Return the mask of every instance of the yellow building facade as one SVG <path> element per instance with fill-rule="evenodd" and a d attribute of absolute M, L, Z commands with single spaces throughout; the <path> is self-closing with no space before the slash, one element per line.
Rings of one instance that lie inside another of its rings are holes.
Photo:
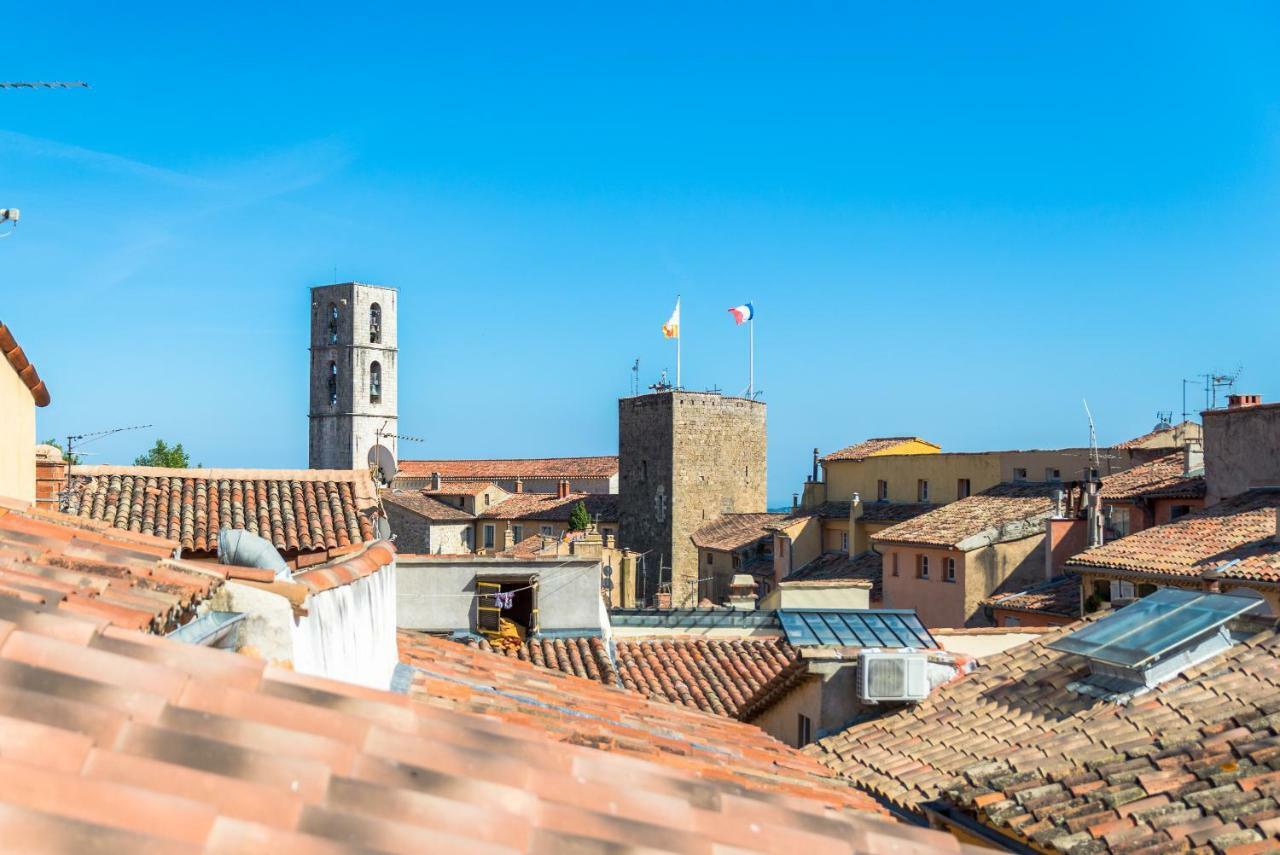
<path fill-rule="evenodd" d="M 50 397 L 44 384 L 5 324 L 0 323 L 0 496 L 32 502 L 36 494 L 36 427 L 35 408 L 48 405 Z"/>

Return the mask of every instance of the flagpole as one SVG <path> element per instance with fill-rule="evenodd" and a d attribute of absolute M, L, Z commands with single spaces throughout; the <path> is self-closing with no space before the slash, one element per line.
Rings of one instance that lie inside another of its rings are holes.
<path fill-rule="evenodd" d="M 681 387 L 681 342 L 683 326 L 683 318 L 679 316 L 677 326 L 677 369 L 676 388 L 678 391 Z M 678 293 L 677 300 L 677 313 L 679 313 L 680 305 L 680 296 Z"/>
<path fill-rule="evenodd" d="M 749 321 L 749 373 L 748 398 L 753 400 L 754 386 L 754 310 Z"/>

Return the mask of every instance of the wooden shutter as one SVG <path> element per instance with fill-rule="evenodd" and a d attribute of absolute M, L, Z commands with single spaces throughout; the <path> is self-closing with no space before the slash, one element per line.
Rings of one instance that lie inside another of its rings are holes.
<path fill-rule="evenodd" d="M 532 635 L 538 632 L 539 624 L 538 597 L 539 590 L 538 585 L 538 581 L 536 578 L 531 581 L 531 611 L 528 629 L 528 633 Z"/>
<path fill-rule="evenodd" d="M 492 596 L 501 591 L 500 583 L 476 581 L 476 627 L 479 632 L 498 632 L 500 628 L 500 622 L 501 610 Z"/>

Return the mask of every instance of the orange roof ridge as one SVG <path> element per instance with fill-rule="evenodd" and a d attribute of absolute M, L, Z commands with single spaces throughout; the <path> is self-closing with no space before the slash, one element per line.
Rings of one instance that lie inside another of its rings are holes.
<path fill-rule="evenodd" d="M 31 392 L 36 406 L 41 407 L 47 406 L 51 399 L 45 383 L 41 380 L 35 367 L 28 359 L 7 325 L 0 321 L 0 351 Z"/>
<path fill-rule="evenodd" d="M 390 540 L 378 540 L 367 544 L 357 553 L 343 556 L 340 560 L 335 561 L 297 573 L 291 578 L 294 582 L 305 585 L 312 593 L 319 593 L 354 582 L 372 575 L 393 563 L 396 557 L 396 549 Z"/>

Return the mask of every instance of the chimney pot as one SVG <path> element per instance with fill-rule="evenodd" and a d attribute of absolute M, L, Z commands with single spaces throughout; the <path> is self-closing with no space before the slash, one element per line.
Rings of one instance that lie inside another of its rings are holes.
<path fill-rule="evenodd" d="M 514 481 L 513 490 L 515 494 L 523 493 L 524 487 L 522 479 L 518 478 Z"/>
<path fill-rule="evenodd" d="M 1228 409 L 1239 409 L 1248 407 L 1259 406 L 1262 402 L 1261 396 L 1257 394 L 1233 394 L 1228 396 Z"/>
<path fill-rule="evenodd" d="M 431 489 L 437 491 L 442 488 L 441 480 L 441 474 L 438 472 L 433 472 L 431 478 Z"/>
<path fill-rule="evenodd" d="M 558 484 L 557 493 L 558 498 L 563 499 L 567 498 L 569 494 L 569 480 L 561 479 Z"/>

